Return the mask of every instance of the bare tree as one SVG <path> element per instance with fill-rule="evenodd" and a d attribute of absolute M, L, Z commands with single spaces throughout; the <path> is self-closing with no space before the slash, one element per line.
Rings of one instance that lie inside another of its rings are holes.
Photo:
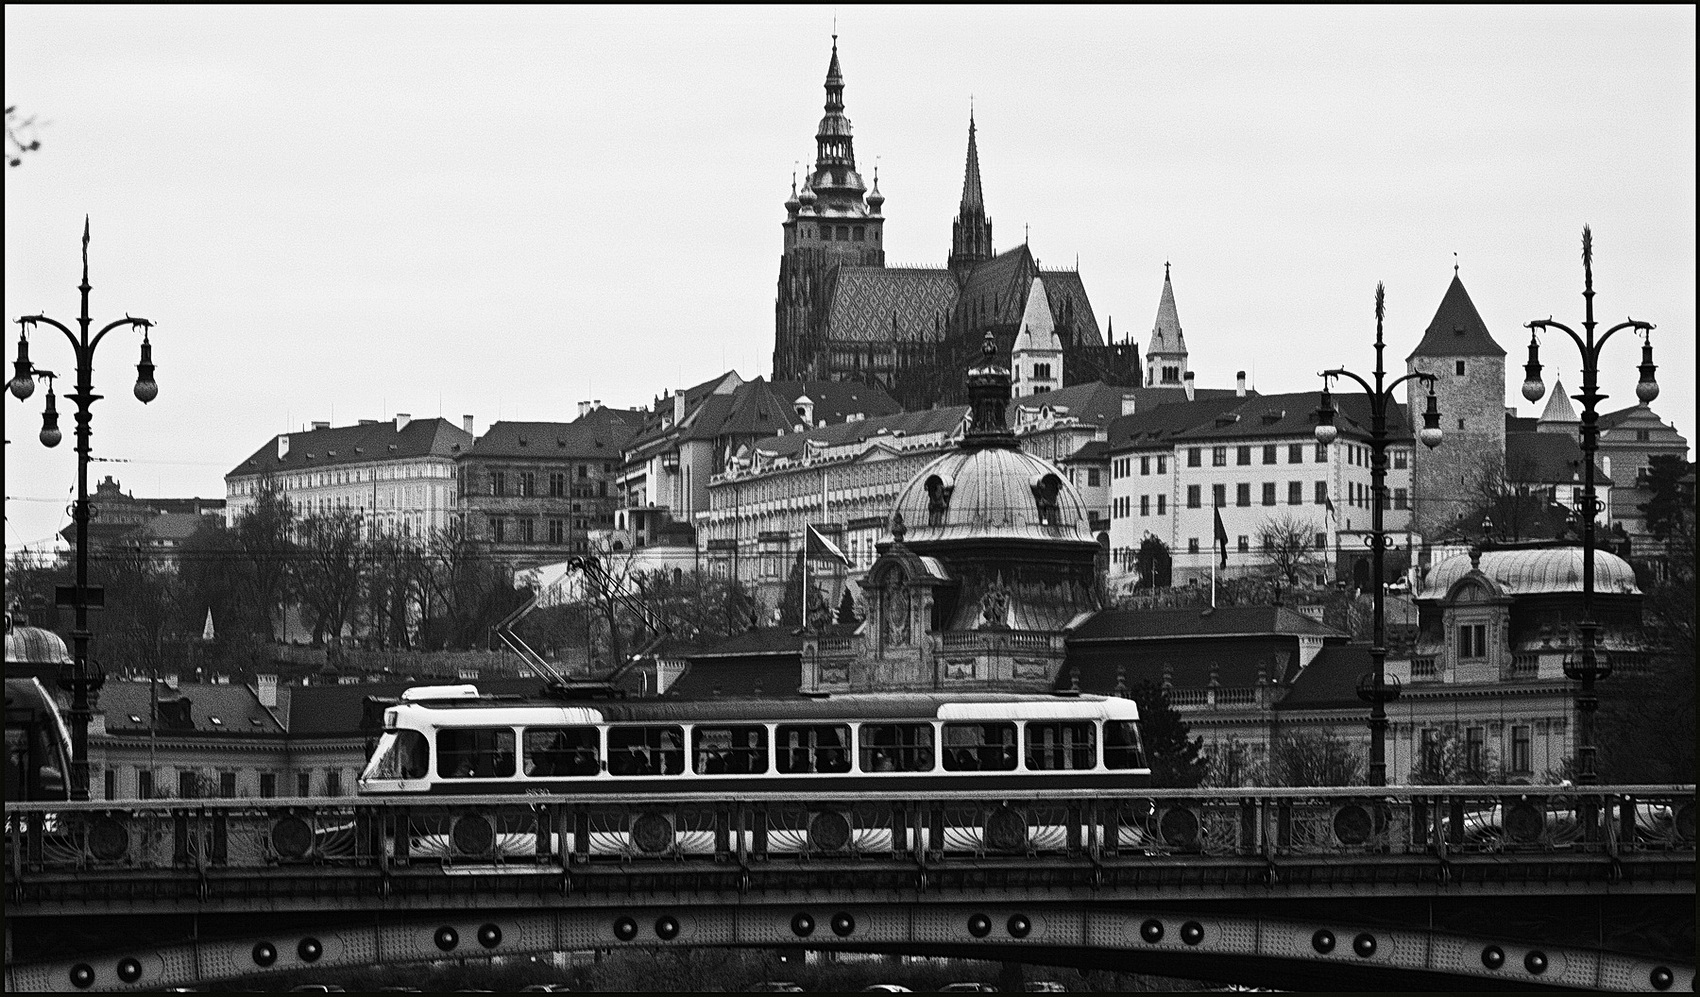
<path fill-rule="evenodd" d="M 1259 527 L 1259 541 L 1271 575 L 1277 580 L 1290 587 L 1297 587 L 1303 577 L 1313 577 L 1324 570 L 1326 552 L 1316 546 L 1317 528 L 1312 520 L 1304 519 L 1289 512 L 1282 515 L 1267 517 Z"/>
<path fill-rule="evenodd" d="M 294 510 L 275 479 L 268 475 L 260 480 L 254 502 L 236 521 L 237 544 L 249 566 L 246 581 L 255 603 L 265 618 L 268 638 L 279 639 L 285 610 L 290 592 L 291 563 L 295 549 L 293 534 L 295 521 Z"/>
<path fill-rule="evenodd" d="M 1365 766 L 1363 755 L 1356 745 L 1330 731 L 1301 731 L 1277 738 L 1272 748 L 1269 761 L 1269 774 L 1274 785 L 1291 787 L 1314 786 L 1350 786 L 1364 784 Z"/>
<path fill-rule="evenodd" d="M 343 631 L 355 618 L 363 577 L 364 547 L 361 541 L 362 523 L 358 515 L 347 510 L 336 510 L 326 514 L 307 517 L 299 526 L 299 551 L 294 571 L 295 595 L 313 614 L 313 641 L 340 648 Z"/>

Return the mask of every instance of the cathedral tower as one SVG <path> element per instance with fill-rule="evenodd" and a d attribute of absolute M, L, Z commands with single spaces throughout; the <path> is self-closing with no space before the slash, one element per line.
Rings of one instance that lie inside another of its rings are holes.
<path fill-rule="evenodd" d="M 993 258 L 992 223 L 985 213 L 976 137 L 976 125 L 971 112 L 963 192 L 957 216 L 953 224 L 952 252 L 947 265 L 959 284 L 965 284 L 968 275 L 976 264 Z"/>
<path fill-rule="evenodd" d="M 843 100 L 844 83 L 834 34 L 832 53 L 825 81 L 825 112 L 817 129 L 815 166 L 805 174 L 801 190 L 795 189 L 785 203 L 784 242 L 776 304 L 776 334 L 773 369 L 774 380 L 825 378 L 823 344 L 813 342 L 825 305 L 829 270 L 838 264 L 884 267 L 882 198 L 876 179 L 871 191 L 856 169 L 851 126 Z"/>
<path fill-rule="evenodd" d="M 1407 359 L 1407 372 L 1433 374 L 1444 442 L 1436 449 L 1415 447 L 1412 477 L 1416 530 L 1431 540 L 1446 536 L 1461 516 L 1474 505 L 1483 484 L 1497 482 L 1503 477 L 1505 454 L 1505 351 L 1496 344 L 1456 273 L 1420 343 Z M 1427 391 L 1420 380 L 1407 381 L 1407 406 L 1413 435 L 1421 430 Z"/>
<path fill-rule="evenodd" d="M 1165 280 L 1160 299 L 1159 308 L 1146 352 L 1147 370 L 1145 384 L 1149 387 L 1183 387 L 1186 378 L 1188 353 L 1178 316 L 1169 270 L 1169 264 L 1165 262 Z"/>

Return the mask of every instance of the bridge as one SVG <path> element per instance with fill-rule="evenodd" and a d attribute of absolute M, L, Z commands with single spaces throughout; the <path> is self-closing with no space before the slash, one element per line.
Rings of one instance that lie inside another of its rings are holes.
<path fill-rule="evenodd" d="M 190 985 L 286 970 L 636 946 L 796 947 L 1000 959 L 1293 987 L 1678 990 L 1694 989 L 1694 786 L 1186 790 L 1043 794 L 818 795 L 784 800 L 652 795 L 582 798 L 536 796 L 152 801 L 6 805 L 7 991 L 128 990 Z"/>

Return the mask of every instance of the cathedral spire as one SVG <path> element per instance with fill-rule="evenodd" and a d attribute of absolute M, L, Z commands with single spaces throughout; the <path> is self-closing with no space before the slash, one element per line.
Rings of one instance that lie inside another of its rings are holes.
<path fill-rule="evenodd" d="M 1146 386 L 1181 386 L 1187 373 L 1187 361 L 1188 353 L 1180 323 L 1170 276 L 1170 266 L 1166 261 L 1164 283 L 1160 298 L 1159 308 L 1146 352 L 1147 368 Z"/>
<path fill-rule="evenodd" d="M 992 222 L 985 212 L 983 189 L 977 147 L 977 126 L 971 109 L 963 191 L 959 213 L 953 224 L 953 243 L 948 265 L 960 285 L 964 283 L 975 265 L 992 258 Z"/>

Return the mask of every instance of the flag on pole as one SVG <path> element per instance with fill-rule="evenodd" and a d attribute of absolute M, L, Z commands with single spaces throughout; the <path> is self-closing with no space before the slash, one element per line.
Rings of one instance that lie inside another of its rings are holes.
<path fill-rule="evenodd" d="M 1227 565 L 1227 551 L 1228 537 L 1220 513 L 1220 507 L 1214 507 L 1214 522 L 1215 540 L 1220 548 L 1220 567 L 1225 569 Z"/>
<path fill-rule="evenodd" d="M 853 566 L 850 558 L 830 539 L 821 534 L 814 526 L 810 525 L 806 527 L 805 554 L 807 558 L 822 560 L 836 560 L 847 568 Z"/>
<path fill-rule="evenodd" d="M 1325 496 L 1325 509 L 1326 515 L 1330 518 L 1337 518 L 1335 509 L 1330 497 Z"/>

